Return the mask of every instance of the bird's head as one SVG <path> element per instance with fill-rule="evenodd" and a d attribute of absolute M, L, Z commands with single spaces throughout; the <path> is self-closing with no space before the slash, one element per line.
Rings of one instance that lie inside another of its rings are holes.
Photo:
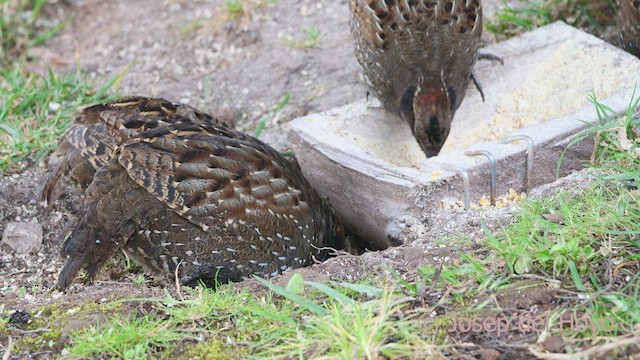
<path fill-rule="evenodd" d="M 448 91 L 442 80 L 434 80 L 422 81 L 416 86 L 410 86 L 405 92 L 400 105 L 400 116 L 410 125 L 413 134 L 426 156 L 429 157 L 436 156 L 444 144 L 450 131 L 453 115 L 453 106 L 456 100 L 454 91 Z"/>

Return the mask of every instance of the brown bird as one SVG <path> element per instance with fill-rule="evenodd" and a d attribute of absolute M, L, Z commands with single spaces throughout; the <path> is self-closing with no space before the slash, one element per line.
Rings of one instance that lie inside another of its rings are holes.
<path fill-rule="evenodd" d="M 185 122 L 226 125 L 221 121 L 186 105 L 172 103 L 164 99 L 139 97 L 129 97 L 113 102 L 95 105 L 82 109 L 61 140 L 57 153 L 63 156 L 62 160 L 54 167 L 44 186 L 43 199 L 49 207 L 58 199 L 68 184 L 69 180 L 73 180 L 83 191 L 93 179 L 94 173 L 111 159 L 114 149 L 128 139 L 148 130 L 176 123 Z"/>
<path fill-rule="evenodd" d="M 620 38 L 622 46 L 625 50 L 634 55 L 640 58 L 640 0 L 617 0 L 618 6 L 617 23 L 620 34 Z"/>
<path fill-rule="evenodd" d="M 71 128 L 63 142 L 80 145 L 69 150 L 78 153 L 71 158 L 79 158 L 98 167 L 85 191 L 84 205 L 62 252 L 67 259 L 58 279 L 58 287 L 63 290 L 69 286 L 80 269 L 86 267 L 88 280 L 92 280 L 101 266 L 121 248 L 147 270 L 172 276 L 176 270 L 182 284 L 193 285 L 200 281 L 213 288 L 218 283 L 241 280 L 253 274 L 265 277 L 273 276 L 289 268 L 301 267 L 326 258 L 330 248 L 340 249 L 345 247 L 342 228 L 329 208 L 303 177 L 298 167 L 260 140 L 216 123 L 212 118 L 196 111 L 158 99 L 133 98 L 88 108 L 81 112 L 78 119 L 92 118 L 83 132 Z M 61 163 L 63 168 L 74 167 L 66 163 L 68 152 Z M 149 104 L 159 104 L 163 106 L 150 108 Z"/>
<path fill-rule="evenodd" d="M 408 124 L 425 154 L 430 157 L 438 154 L 449 133 L 453 116 L 463 100 L 477 55 L 482 29 L 482 10 L 480 0 L 350 0 L 352 34 L 355 40 L 356 56 L 363 70 L 365 79 L 374 95 L 379 99 L 387 110 L 399 114 Z"/>

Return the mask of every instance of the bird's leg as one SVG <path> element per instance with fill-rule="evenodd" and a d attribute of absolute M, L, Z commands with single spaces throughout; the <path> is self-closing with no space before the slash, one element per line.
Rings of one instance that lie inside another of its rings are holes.
<path fill-rule="evenodd" d="M 477 56 L 477 60 L 487 60 L 496 61 L 500 63 L 502 65 L 504 65 L 504 62 L 502 58 L 494 54 L 488 53 L 478 53 Z M 481 85 L 477 78 L 476 74 L 474 69 L 472 69 L 470 77 L 474 84 L 476 88 L 479 92 L 481 96 L 483 103 L 485 100 L 485 98 L 483 90 Z"/>

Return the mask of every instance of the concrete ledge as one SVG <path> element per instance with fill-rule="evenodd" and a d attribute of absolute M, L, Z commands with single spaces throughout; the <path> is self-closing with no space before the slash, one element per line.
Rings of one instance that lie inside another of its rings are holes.
<path fill-rule="evenodd" d="M 506 136 L 525 135 L 534 140 L 534 166 L 528 185 L 537 186 L 554 181 L 559 157 L 575 134 L 597 121 L 596 112 L 586 97 L 591 94 L 619 114 L 625 111 L 632 96 L 634 84 L 640 83 L 640 60 L 594 37 L 562 23 L 555 23 L 548 26 L 481 50 L 503 57 L 505 66 L 484 60 L 476 65 L 476 73 L 483 86 L 487 101 L 483 103 L 472 83 L 455 117 L 452 131 L 440 155 L 426 160 L 406 125 L 396 116 L 381 109 L 375 99 L 355 103 L 320 114 L 314 114 L 292 121 L 290 136 L 299 164 L 310 182 L 322 195 L 326 196 L 337 213 L 366 237 L 369 249 L 381 249 L 399 244 L 424 232 L 426 215 L 464 197 L 462 183 L 458 175 L 448 170 L 450 166 L 465 169 L 469 174 L 471 199 L 476 202 L 482 195 L 489 196 L 489 164 L 486 158 L 465 156 L 464 151 L 470 149 L 490 150 L 496 160 L 498 195 L 504 194 L 511 188 L 520 191 L 526 190 L 526 141 L 500 143 Z M 561 176 L 583 167 L 592 154 L 593 141 L 584 141 L 569 149 L 560 169 Z"/>

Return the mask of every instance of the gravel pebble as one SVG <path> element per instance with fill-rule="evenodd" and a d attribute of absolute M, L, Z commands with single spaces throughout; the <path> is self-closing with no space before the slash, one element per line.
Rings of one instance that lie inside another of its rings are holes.
<path fill-rule="evenodd" d="M 8 223 L 3 232 L 1 244 L 3 248 L 18 254 L 36 253 L 41 249 L 43 238 L 43 231 L 42 226 L 38 223 L 15 222 Z"/>

